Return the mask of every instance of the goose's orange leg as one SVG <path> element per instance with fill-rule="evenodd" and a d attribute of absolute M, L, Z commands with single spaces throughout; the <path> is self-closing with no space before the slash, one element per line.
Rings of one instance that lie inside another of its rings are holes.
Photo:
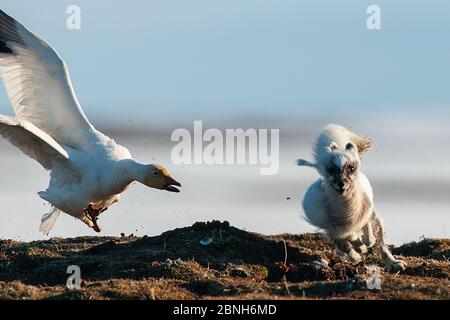
<path fill-rule="evenodd" d="M 97 232 L 101 232 L 101 228 L 99 226 L 97 222 L 99 214 L 104 211 L 106 210 L 102 209 L 94 209 L 91 203 L 84 211 L 85 215 L 92 221 L 93 225 L 93 229 Z"/>

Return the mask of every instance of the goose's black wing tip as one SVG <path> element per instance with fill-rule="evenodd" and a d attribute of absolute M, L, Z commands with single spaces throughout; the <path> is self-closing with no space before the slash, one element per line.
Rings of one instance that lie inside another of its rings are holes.
<path fill-rule="evenodd" d="M 8 47 L 6 43 L 4 41 L 0 40 L 0 53 L 7 54 L 13 54 L 13 53 L 12 49 Z"/>
<path fill-rule="evenodd" d="M 13 49 L 9 46 L 11 42 L 23 43 L 23 42 L 17 30 L 17 25 L 15 20 L 1 9 L 0 10 L 0 54 L 14 54 Z"/>
<path fill-rule="evenodd" d="M 13 25 L 15 21 L 15 19 L 11 17 L 11 16 L 1 9 L 0 10 L 0 25 L 7 26 Z"/>

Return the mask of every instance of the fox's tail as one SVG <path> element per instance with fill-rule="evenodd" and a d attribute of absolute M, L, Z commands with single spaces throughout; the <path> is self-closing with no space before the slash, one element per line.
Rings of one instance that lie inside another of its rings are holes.
<path fill-rule="evenodd" d="M 309 161 L 302 159 L 298 159 L 297 161 L 297 165 L 300 166 L 307 166 L 316 168 L 317 166 L 317 165 Z"/>

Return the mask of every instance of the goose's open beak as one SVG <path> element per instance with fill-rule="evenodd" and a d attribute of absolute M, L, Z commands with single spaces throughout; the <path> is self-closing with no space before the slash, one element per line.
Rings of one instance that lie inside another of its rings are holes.
<path fill-rule="evenodd" d="M 165 184 L 163 187 L 163 189 L 171 192 L 180 192 L 180 190 L 173 186 L 176 186 L 181 187 L 181 184 L 171 177 L 172 176 L 167 175 L 166 177 L 165 175 Z"/>

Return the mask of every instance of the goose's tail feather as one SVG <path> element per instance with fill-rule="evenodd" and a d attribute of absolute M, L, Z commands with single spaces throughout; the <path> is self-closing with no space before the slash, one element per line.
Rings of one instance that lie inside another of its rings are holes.
<path fill-rule="evenodd" d="M 60 213 L 60 210 L 54 207 L 52 207 L 51 211 L 43 215 L 41 219 L 41 223 L 39 229 L 39 231 L 43 233 L 44 235 L 48 235 L 50 231 L 53 227 L 59 217 Z"/>

